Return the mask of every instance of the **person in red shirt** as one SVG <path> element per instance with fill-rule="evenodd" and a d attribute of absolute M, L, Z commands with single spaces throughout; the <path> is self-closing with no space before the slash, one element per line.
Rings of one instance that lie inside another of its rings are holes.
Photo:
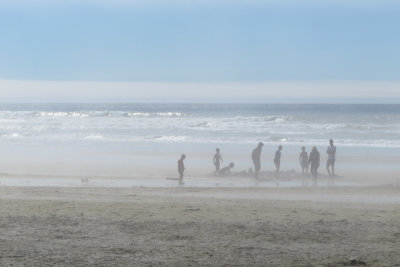
<path fill-rule="evenodd" d="M 185 168 L 184 163 L 184 159 L 187 157 L 183 154 L 182 154 L 180 159 L 178 161 L 178 172 L 180 176 L 179 180 L 179 184 L 182 185 L 183 183 L 183 175 Z"/>

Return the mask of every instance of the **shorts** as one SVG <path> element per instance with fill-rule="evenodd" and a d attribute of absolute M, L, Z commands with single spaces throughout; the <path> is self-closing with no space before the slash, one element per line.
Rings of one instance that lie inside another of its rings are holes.
<path fill-rule="evenodd" d="M 301 161 L 301 165 L 303 169 L 307 168 L 308 166 L 308 162 L 307 161 L 303 161 L 302 163 Z"/>
<path fill-rule="evenodd" d="M 215 162 L 214 164 L 217 170 L 218 169 L 219 171 L 220 167 L 220 162 Z"/>
<path fill-rule="evenodd" d="M 327 162 L 326 166 L 329 167 L 330 166 L 334 167 L 335 165 L 335 159 L 328 159 Z"/>

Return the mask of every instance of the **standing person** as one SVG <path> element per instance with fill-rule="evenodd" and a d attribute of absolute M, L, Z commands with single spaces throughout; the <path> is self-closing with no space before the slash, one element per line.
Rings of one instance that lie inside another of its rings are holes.
<path fill-rule="evenodd" d="M 334 172 L 335 160 L 336 148 L 333 144 L 333 140 L 331 138 L 329 141 L 330 146 L 328 146 L 326 153 L 328 154 L 327 165 L 326 163 L 326 168 L 330 177 L 331 175 L 332 177 L 336 174 Z M 330 169 L 331 166 L 331 171 Z"/>
<path fill-rule="evenodd" d="M 311 151 L 309 157 L 308 162 L 310 165 L 310 169 L 311 173 L 314 178 L 315 182 L 316 182 L 317 177 L 318 173 L 318 169 L 320 164 L 320 154 L 317 149 L 316 146 L 314 146 Z"/>
<path fill-rule="evenodd" d="M 221 160 L 223 162 L 222 156 L 220 154 L 220 150 L 221 149 L 217 148 L 213 158 L 213 162 L 215 166 L 215 173 L 213 174 L 219 174 L 220 170 L 220 164 Z"/>
<path fill-rule="evenodd" d="M 258 145 L 253 151 L 251 155 L 255 169 L 255 178 L 258 178 L 260 169 L 261 167 L 261 152 L 263 145 L 263 143 L 261 142 L 259 142 Z"/>
<path fill-rule="evenodd" d="M 276 151 L 274 159 L 274 163 L 276 167 L 276 173 L 277 175 L 280 169 L 280 161 L 281 157 L 282 145 L 279 145 L 278 150 Z"/>
<path fill-rule="evenodd" d="M 302 168 L 302 172 L 303 176 L 308 172 L 308 155 L 306 151 L 304 146 L 302 146 L 301 150 L 302 150 L 299 156 L 299 161 Z"/>
<path fill-rule="evenodd" d="M 185 168 L 184 163 L 184 159 L 187 157 L 183 154 L 182 154 L 180 159 L 178 161 L 178 172 L 180 176 L 179 180 L 179 184 L 182 185 L 183 185 L 183 175 Z"/>

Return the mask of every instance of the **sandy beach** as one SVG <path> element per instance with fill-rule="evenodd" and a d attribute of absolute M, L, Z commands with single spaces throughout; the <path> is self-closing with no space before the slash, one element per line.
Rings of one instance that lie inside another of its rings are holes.
<path fill-rule="evenodd" d="M 70 267 L 91 266 L 213 266 L 334 267 L 347 266 L 400 267 L 400 0 L 188 0 L 0 0 L 0 266 Z"/>
<path fill-rule="evenodd" d="M 263 187 L 172 187 L 168 188 L 154 187 L 68 187 L 0 186 L 0 223 L 2 230 L 0 246 L 1 253 L 0 265 L 21 266 L 125 266 L 144 265 L 159 266 L 163 265 L 176 266 L 201 265 L 252 266 L 400 266 L 400 186 L 392 183 L 379 185 L 349 186 Z"/>

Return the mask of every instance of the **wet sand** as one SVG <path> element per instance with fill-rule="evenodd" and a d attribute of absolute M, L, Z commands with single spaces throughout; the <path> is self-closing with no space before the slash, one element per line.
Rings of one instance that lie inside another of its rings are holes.
<path fill-rule="evenodd" d="M 215 188 L 199 187 L 146 188 L 142 187 L 109 188 L 103 187 L 42 187 L 0 186 L 0 225 L 2 229 L 0 248 L 0 265 L 53 266 L 111 266 L 156 265 L 183 266 L 193 265 L 266 266 L 346 266 L 352 264 L 375 266 L 400 266 L 400 186 L 392 184 L 369 186 L 344 186 L 237 188 L 219 187 Z"/>

